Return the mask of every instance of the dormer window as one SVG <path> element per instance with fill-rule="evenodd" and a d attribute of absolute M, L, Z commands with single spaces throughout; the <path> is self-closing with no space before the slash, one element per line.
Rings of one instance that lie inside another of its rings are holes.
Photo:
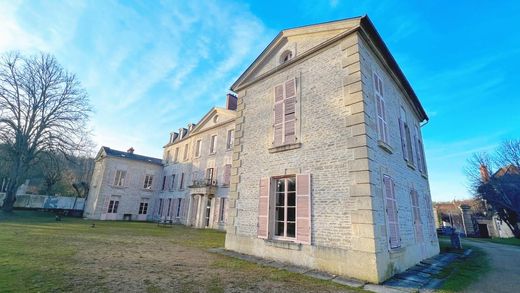
<path fill-rule="evenodd" d="M 283 52 L 280 57 L 280 64 L 282 64 L 292 59 L 293 58 L 293 54 L 292 51 L 288 50 L 287 50 Z"/>

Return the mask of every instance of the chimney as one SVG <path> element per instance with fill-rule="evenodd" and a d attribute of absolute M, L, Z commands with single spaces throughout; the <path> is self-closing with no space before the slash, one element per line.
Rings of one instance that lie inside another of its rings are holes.
<path fill-rule="evenodd" d="M 226 109 L 231 110 L 237 110 L 237 96 L 234 95 L 230 93 L 228 93 L 226 97 Z"/>
<path fill-rule="evenodd" d="M 134 149 L 135 148 L 131 147 L 127 150 L 127 153 L 133 154 L 134 153 Z"/>
<path fill-rule="evenodd" d="M 480 168 L 481 181 L 485 183 L 489 181 L 489 172 L 487 168 L 483 163 L 482 165 L 481 163 Z"/>

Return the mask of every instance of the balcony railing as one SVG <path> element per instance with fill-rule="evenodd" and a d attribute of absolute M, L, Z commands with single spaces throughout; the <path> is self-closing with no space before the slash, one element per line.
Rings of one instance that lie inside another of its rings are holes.
<path fill-rule="evenodd" d="M 217 186 L 217 180 L 215 179 L 202 179 L 200 180 L 193 180 L 192 184 L 188 187 L 191 188 L 195 188 Z"/>

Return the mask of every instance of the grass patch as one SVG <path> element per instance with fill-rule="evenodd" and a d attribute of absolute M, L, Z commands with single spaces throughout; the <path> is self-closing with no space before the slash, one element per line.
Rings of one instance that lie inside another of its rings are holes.
<path fill-rule="evenodd" d="M 500 244 L 510 245 L 515 246 L 520 246 L 520 239 L 516 238 L 487 238 L 489 239 L 483 238 L 479 238 L 477 239 L 472 239 L 472 241 L 489 242 Z"/>
<path fill-rule="evenodd" d="M 193 229 L 180 225 L 169 227 L 158 227 L 155 223 L 111 221 L 96 221 L 64 217 L 57 223 L 53 214 L 27 211 L 16 211 L 6 214 L 0 211 L 0 292 L 151 292 L 210 292 L 271 291 L 286 292 L 290 291 L 305 292 L 356 292 L 360 290 L 286 271 L 259 265 L 221 255 L 208 253 L 207 248 L 224 247 L 225 232 L 206 229 Z"/>
<path fill-rule="evenodd" d="M 488 257 L 484 251 L 471 245 L 464 244 L 464 249 L 471 248 L 473 251 L 466 259 L 457 259 L 436 276 L 438 278 L 446 278 L 439 291 L 442 292 L 459 292 L 465 289 L 480 278 L 487 272 L 490 270 L 490 265 Z M 450 247 L 450 240 L 446 237 L 440 237 L 439 241 L 441 252 L 447 252 L 462 253 L 463 250 L 454 249 Z"/>

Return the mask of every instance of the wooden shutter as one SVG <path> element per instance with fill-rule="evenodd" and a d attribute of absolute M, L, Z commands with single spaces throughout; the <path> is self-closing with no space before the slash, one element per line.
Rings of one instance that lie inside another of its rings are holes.
<path fill-rule="evenodd" d="M 383 178 L 384 187 L 385 195 L 386 209 L 387 231 L 389 243 L 389 246 L 391 249 L 400 247 L 400 236 L 398 220 L 398 213 L 397 206 L 394 189 L 394 185 L 393 181 L 390 176 L 385 175 Z"/>
<path fill-rule="evenodd" d="M 284 85 L 282 84 L 275 87 L 275 94 L 274 113 L 274 117 L 273 128 L 274 136 L 273 145 L 276 146 L 282 145 L 283 141 L 283 132 L 284 110 Z"/>
<path fill-rule="evenodd" d="M 230 184 L 231 172 L 231 164 L 226 164 L 224 168 L 223 181 L 224 181 L 223 184 L 228 185 Z"/>
<path fill-rule="evenodd" d="M 311 243 L 311 178 L 310 174 L 302 174 L 296 176 L 296 241 L 300 243 L 309 244 Z"/>
<path fill-rule="evenodd" d="M 269 210 L 269 203 L 270 183 L 269 185 L 270 179 L 268 178 L 264 178 L 260 180 L 259 193 L 258 221 L 257 230 L 257 234 L 258 238 L 268 239 L 268 232 Z"/>
<path fill-rule="evenodd" d="M 405 135 L 405 126 L 406 116 L 403 108 L 401 108 L 399 122 L 399 126 L 401 141 L 403 155 L 403 159 L 408 160 L 408 154 L 407 143 Z"/>
<path fill-rule="evenodd" d="M 413 215 L 413 219 L 415 231 L 416 241 L 419 242 L 423 242 L 423 232 L 422 221 L 420 213 L 420 205 L 417 191 L 413 189 L 412 189 L 410 193 L 411 197 L 412 209 Z"/>
<path fill-rule="evenodd" d="M 381 80 L 378 75 L 374 72 L 374 88 L 376 99 L 377 124 L 378 128 L 378 133 L 379 139 L 386 143 L 389 141 L 388 136 L 388 128 L 386 116 L 385 103 L 383 97 L 383 85 Z"/>
<path fill-rule="evenodd" d="M 286 144 L 290 143 L 294 143 L 296 139 L 295 135 L 296 113 L 296 79 L 294 78 L 285 82 L 285 88 L 284 111 L 284 143 Z"/>

